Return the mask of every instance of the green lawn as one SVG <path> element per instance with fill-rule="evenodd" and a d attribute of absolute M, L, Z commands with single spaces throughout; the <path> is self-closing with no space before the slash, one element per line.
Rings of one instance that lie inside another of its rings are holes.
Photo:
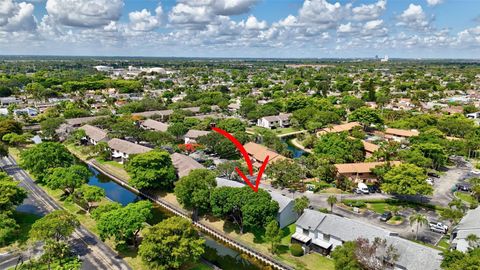
<path fill-rule="evenodd" d="M 388 211 L 390 206 L 386 203 L 367 203 L 367 208 L 376 212 L 380 214 L 382 214 L 386 211 Z"/>
<path fill-rule="evenodd" d="M 444 237 L 444 238 L 441 239 L 437 246 L 444 249 L 449 249 L 450 245 L 449 243 L 449 239 Z"/>
<path fill-rule="evenodd" d="M 249 128 L 246 130 L 255 133 L 261 133 L 262 130 L 268 130 L 273 132 L 277 135 L 281 135 L 288 134 L 288 133 L 300 131 L 301 130 L 291 127 L 285 128 L 271 129 L 267 129 L 262 127 L 256 126 Z"/>
<path fill-rule="evenodd" d="M 455 196 L 466 202 L 470 204 L 477 202 L 477 200 L 471 195 L 467 193 L 461 192 L 455 192 Z"/>

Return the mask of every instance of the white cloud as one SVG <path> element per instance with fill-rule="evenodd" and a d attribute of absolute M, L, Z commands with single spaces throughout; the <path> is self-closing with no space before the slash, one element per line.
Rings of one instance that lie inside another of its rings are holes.
<path fill-rule="evenodd" d="M 370 30 L 377 29 L 383 24 L 383 20 L 379 19 L 381 20 L 375 20 L 369 21 L 364 24 L 364 29 L 366 30 Z"/>
<path fill-rule="evenodd" d="M 430 6 L 435 6 L 440 4 L 444 1 L 442 0 L 427 0 L 427 4 Z"/>
<path fill-rule="evenodd" d="M 343 6 L 337 2 L 333 4 L 328 2 L 327 0 L 305 0 L 302 7 L 299 11 L 299 17 L 300 21 L 315 24 L 324 29 L 332 28 L 345 16 L 346 12 L 350 6 Z"/>
<path fill-rule="evenodd" d="M 108 25 L 112 21 L 116 21 L 120 18 L 122 10 L 124 4 L 122 0 L 48 0 L 46 4 L 46 9 L 51 18 L 63 25 L 77 27 L 84 27 L 88 28 L 93 27 L 99 27 Z"/>
<path fill-rule="evenodd" d="M 373 20 L 379 18 L 382 13 L 382 12 L 386 10 L 387 1 L 385 0 L 379 0 L 378 2 L 371 4 L 365 5 L 367 4 L 363 4 L 360 6 L 352 8 L 353 18 L 355 20 L 363 21 L 366 20 Z"/>
<path fill-rule="evenodd" d="M 14 2 L 11 0 L 3 0 L 0 4 L 0 30 L 11 32 L 24 31 L 32 31 L 36 29 L 37 25 L 35 18 L 33 14 L 34 10 L 34 6 L 32 4 L 24 2 L 18 3 Z"/>
<path fill-rule="evenodd" d="M 259 0 L 215 0 L 217 1 L 213 1 L 214 14 L 218 15 L 236 15 L 243 14 L 250 11 L 251 9 Z"/>
<path fill-rule="evenodd" d="M 130 23 L 129 27 L 134 31 L 151 31 L 157 28 L 161 23 L 161 17 L 163 13 L 163 8 L 159 5 L 155 11 L 155 15 L 152 15 L 149 10 L 144 9 L 140 11 L 136 11 L 129 13 L 129 17 Z"/>
<path fill-rule="evenodd" d="M 256 17 L 252 15 L 250 15 L 246 21 L 245 24 L 245 28 L 249 30 L 262 30 L 267 28 L 267 24 L 266 21 L 258 21 Z"/>
<path fill-rule="evenodd" d="M 206 6 L 193 6 L 182 3 L 178 3 L 180 4 L 175 5 L 170 12 L 169 17 L 170 22 L 174 24 L 192 25 L 197 25 L 197 24 L 202 26 L 207 24 L 213 20 L 214 14 L 212 14 L 210 9 Z"/>
<path fill-rule="evenodd" d="M 400 26 L 405 26 L 415 30 L 425 30 L 429 28 L 430 26 L 430 21 L 428 20 L 426 15 L 423 10 L 422 6 L 413 4 L 410 4 L 406 10 L 405 9 L 399 17 L 398 15 L 398 21 L 400 21 L 396 24 Z"/>
<path fill-rule="evenodd" d="M 349 33 L 353 32 L 353 28 L 351 22 L 350 22 L 346 24 L 342 24 L 338 27 L 337 32 L 342 33 Z"/>

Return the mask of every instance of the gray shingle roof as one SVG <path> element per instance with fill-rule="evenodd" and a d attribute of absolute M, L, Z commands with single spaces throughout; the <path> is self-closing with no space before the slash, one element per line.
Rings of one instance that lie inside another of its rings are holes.
<path fill-rule="evenodd" d="M 89 137 L 98 142 L 104 140 L 106 140 L 108 135 L 106 131 L 94 126 L 88 124 L 83 126 L 79 129 L 83 129 L 88 137 Z"/>
<path fill-rule="evenodd" d="M 195 139 L 201 136 L 202 136 L 206 135 L 210 133 L 210 131 L 194 130 L 189 130 L 185 135 L 186 138 L 190 138 Z"/>
<path fill-rule="evenodd" d="M 88 123 L 92 121 L 96 120 L 100 118 L 104 118 L 107 116 L 90 116 L 92 117 L 87 117 L 75 118 L 67 119 L 66 122 L 68 124 L 74 126 Z"/>
<path fill-rule="evenodd" d="M 171 156 L 172 162 L 177 171 L 178 176 L 181 177 L 187 176 L 190 172 L 191 170 L 198 169 L 204 169 L 205 167 L 192 158 L 188 156 L 178 153 L 173 153 Z"/>
<path fill-rule="evenodd" d="M 143 122 L 142 121 L 142 125 L 148 128 L 153 129 L 157 131 L 166 132 L 169 126 L 169 125 L 155 120 L 149 119 L 148 119 Z"/>
<path fill-rule="evenodd" d="M 150 148 L 137 144 L 127 141 L 120 139 L 115 138 L 108 141 L 108 145 L 111 149 L 119 151 L 123 153 L 130 154 L 139 154 L 148 152 L 154 149 Z"/>
<path fill-rule="evenodd" d="M 432 270 L 440 269 L 440 265 L 442 258 L 440 251 L 430 248 L 408 240 L 399 237 L 394 233 L 378 227 L 358 221 L 329 214 L 322 213 L 314 210 L 305 209 L 304 214 L 297 220 L 296 225 L 302 228 L 308 229 L 311 231 L 318 231 L 340 239 L 343 241 L 353 241 L 359 238 L 366 238 L 370 240 L 379 237 L 386 240 L 388 245 L 392 245 L 398 250 L 399 256 L 397 264 L 409 270 Z"/>

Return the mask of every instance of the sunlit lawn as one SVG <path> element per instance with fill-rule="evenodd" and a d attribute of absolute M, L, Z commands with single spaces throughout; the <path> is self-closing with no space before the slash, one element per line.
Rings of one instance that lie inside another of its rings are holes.
<path fill-rule="evenodd" d="M 466 202 L 470 204 L 477 202 L 477 200 L 471 195 L 467 193 L 463 192 L 455 192 L 455 196 Z"/>

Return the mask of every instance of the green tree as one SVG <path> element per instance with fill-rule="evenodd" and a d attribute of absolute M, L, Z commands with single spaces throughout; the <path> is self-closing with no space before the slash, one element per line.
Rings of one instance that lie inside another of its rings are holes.
<path fill-rule="evenodd" d="M 465 253 L 461 252 L 457 250 L 448 250 L 443 252 L 443 260 L 441 265 L 442 269 L 447 270 L 477 270 L 480 263 L 480 248 L 474 248 Z"/>
<path fill-rule="evenodd" d="M 470 234 L 464 239 L 466 239 L 469 245 L 469 248 L 474 249 L 474 248 L 478 248 L 479 246 L 480 241 L 480 237 L 475 234 Z"/>
<path fill-rule="evenodd" d="M 175 122 L 177 123 L 170 124 L 167 130 L 167 132 L 171 134 L 173 136 L 178 140 L 184 135 L 187 133 L 188 129 L 184 124 L 180 122 Z"/>
<path fill-rule="evenodd" d="M 333 207 L 337 202 L 337 197 L 334 195 L 330 195 L 327 199 L 327 203 L 329 204 L 331 208 L 331 212 L 333 212 Z"/>
<path fill-rule="evenodd" d="M 428 226 L 428 220 L 425 215 L 416 212 L 411 215 L 410 214 L 409 221 L 411 226 L 413 226 L 413 224 L 416 224 L 415 236 L 415 240 L 417 240 L 418 236 L 418 232 L 419 226 L 424 226 L 422 225 Z"/>
<path fill-rule="evenodd" d="M 184 264 L 197 261 L 204 252 L 205 239 L 200 239 L 197 232 L 188 221 L 180 217 L 171 217 L 151 227 L 147 228 L 143 235 L 143 240 L 139 248 L 139 254 L 146 265 L 151 269 L 178 269 Z"/>
<path fill-rule="evenodd" d="M 90 212 L 93 203 L 96 202 L 100 202 L 105 196 L 105 190 L 99 187 L 95 186 L 87 185 L 83 185 L 81 188 L 76 191 L 76 197 L 80 198 L 86 202 L 88 207 L 86 212 Z"/>
<path fill-rule="evenodd" d="M 126 169 L 131 177 L 130 184 L 135 187 L 140 189 L 145 188 L 168 188 L 172 187 L 173 183 L 176 179 L 175 169 L 171 159 L 169 153 L 165 151 L 155 150 L 133 156 L 126 165 Z"/>
<path fill-rule="evenodd" d="M 461 210 L 450 208 L 444 208 L 440 213 L 440 217 L 444 220 L 448 220 L 450 223 L 450 227 L 454 226 L 454 224 L 456 224 L 460 221 L 463 216 L 463 214 Z"/>
<path fill-rule="evenodd" d="M 72 194 L 74 193 L 76 188 L 78 188 L 87 183 L 91 173 L 85 166 L 79 165 L 73 165 L 69 167 L 61 167 L 52 169 L 45 177 L 44 180 L 47 186 L 53 189 L 58 189 L 65 190 L 67 193 Z"/>
<path fill-rule="evenodd" d="M 9 176 L 4 172 L 0 172 L 0 213 L 9 213 L 13 211 L 16 206 L 20 205 L 27 196 L 27 193 L 25 189 L 19 186 L 19 183 L 15 181 Z"/>
<path fill-rule="evenodd" d="M 137 245 L 138 234 L 145 225 L 146 221 L 151 218 L 152 214 L 151 213 L 152 206 L 151 202 L 145 200 L 134 203 L 131 203 L 124 207 L 103 213 L 100 217 L 97 226 L 100 236 L 104 240 L 109 238 L 113 238 L 117 244 L 132 244 L 135 248 Z"/>
<path fill-rule="evenodd" d="M 76 217 L 64 210 L 56 210 L 35 221 L 30 231 L 30 237 L 36 240 L 43 241 L 49 240 L 53 240 L 57 242 L 61 241 L 65 241 L 72 235 L 74 231 L 80 224 Z"/>
<path fill-rule="evenodd" d="M 227 118 L 219 121 L 217 125 L 220 128 L 230 133 L 241 132 L 245 131 L 246 127 L 246 124 L 242 121 L 236 118 Z"/>
<path fill-rule="evenodd" d="M 64 121 L 64 119 L 60 117 L 56 118 L 48 118 L 40 122 L 40 125 L 43 137 L 48 138 L 56 138 L 57 134 L 56 135 L 56 131 Z"/>
<path fill-rule="evenodd" d="M 29 171 L 41 181 L 50 169 L 60 167 L 68 167 L 73 164 L 74 160 L 72 155 L 62 144 L 53 142 L 44 142 L 37 145 L 24 151 L 20 153 L 21 159 L 21 166 Z"/>
<path fill-rule="evenodd" d="M 322 135 L 316 143 L 314 148 L 314 152 L 318 157 L 326 159 L 331 160 L 336 163 L 347 163 L 363 161 L 364 159 L 364 147 L 362 142 L 358 139 L 354 139 L 349 137 L 347 133 L 341 132 L 343 133 L 329 133 Z"/>
<path fill-rule="evenodd" d="M 19 227 L 15 220 L 6 214 L 1 212 L 0 213 L 0 247 L 4 246 L 7 242 L 7 241 L 15 236 L 15 234 L 19 228 Z"/>
<path fill-rule="evenodd" d="M 175 187 L 174 191 L 176 196 L 178 200 L 185 208 L 195 210 L 193 215 L 196 220 L 198 212 L 206 212 L 210 210 L 210 195 L 212 191 L 216 185 L 216 176 L 214 172 L 206 169 L 197 169 L 190 171 L 189 175 L 181 178 L 175 183 Z"/>
<path fill-rule="evenodd" d="M 402 165 L 395 166 L 387 172 L 384 176 L 383 182 L 381 185 L 382 190 L 388 193 L 391 193 L 405 195 L 427 195 L 432 193 L 434 188 L 426 182 L 427 176 L 422 168 L 417 167 L 416 165 L 410 164 L 400 164 Z"/>
<path fill-rule="evenodd" d="M 283 159 L 270 164 L 267 168 L 267 174 L 273 179 L 272 184 L 273 186 L 288 187 L 292 187 L 298 183 L 305 178 L 305 169 L 295 161 L 290 159 Z"/>
<path fill-rule="evenodd" d="M 350 114 L 348 119 L 350 122 L 355 121 L 362 123 L 364 127 L 368 127 L 372 125 L 379 126 L 383 125 L 383 120 L 377 112 L 376 110 L 366 107 L 362 107 L 358 109 L 357 109 Z"/>
<path fill-rule="evenodd" d="M 280 228 L 279 227 L 278 222 L 275 220 L 271 220 L 266 227 L 265 233 L 265 237 L 267 241 L 271 244 L 270 250 L 272 253 L 276 253 L 278 245 L 280 244 L 281 238 L 282 237 Z"/>
<path fill-rule="evenodd" d="M 335 270 L 362 270 L 362 268 L 358 262 L 355 255 L 356 246 L 356 242 L 352 241 L 348 241 L 339 246 L 338 246 L 332 251 L 331 256 L 334 260 Z"/>
<path fill-rule="evenodd" d="M 272 200 L 270 194 L 264 190 L 260 189 L 256 192 L 254 192 L 248 187 L 239 188 L 227 187 L 221 187 L 213 190 L 211 197 L 211 202 L 212 212 L 215 216 L 220 217 L 228 218 L 234 222 L 238 227 L 242 235 L 244 231 L 244 228 L 251 229 L 259 229 L 265 226 L 276 217 L 279 208 L 278 203 Z"/>
<path fill-rule="evenodd" d="M 114 202 L 110 202 L 108 203 L 99 205 L 98 207 L 93 210 L 92 210 L 91 214 L 92 218 L 98 221 L 103 214 L 108 212 L 122 208 L 122 206 L 120 203 Z"/>
<path fill-rule="evenodd" d="M 303 212 L 305 208 L 306 209 L 309 206 L 310 202 L 310 200 L 305 196 L 301 196 L 303 197 L 299 197 L 295 198 L 294 203 L 294 208 L 295 212 L 297 212 L 300 216 Z"/>
<path fill-rule="evenodd" d="M 0 120 L 0 138 L 2 138 L 5 134 L 14 133 L 18 134 L 22 134 L 23 130 L 22 129 L 22 125 L 20 122 L 10 119 L 2 119 L 4 120 Z"/>

